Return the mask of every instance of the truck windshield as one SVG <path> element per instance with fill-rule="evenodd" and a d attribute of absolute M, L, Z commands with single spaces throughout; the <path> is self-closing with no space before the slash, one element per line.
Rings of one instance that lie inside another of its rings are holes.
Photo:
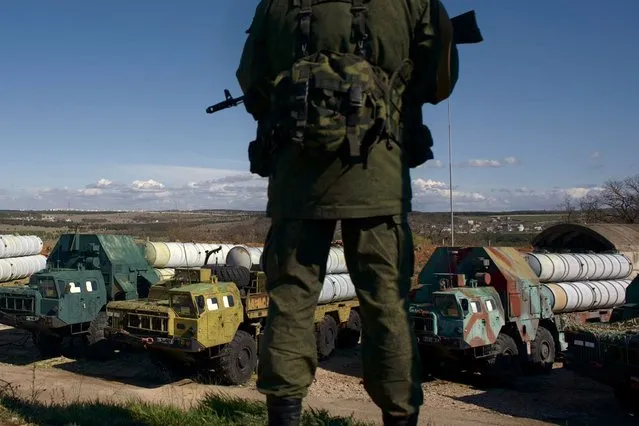
<path fill-rule="evenodd" d="M 171 306 L 178 316 L 182 317 L 195 318 L 197 317 L 196 313 L 191 296 L 186 294 L 174 294 L 171 298 Z"/>
<path fill-rule="evenodd" d="M 461 310 L 459 306 L 458 302 L 455 296 L 451 294 L 447 295 L 435 295 L 434 300 L 435 306 L 442 315 L 446 317 L 457 318 L 462 318 Z"/>
<path fill-rule="evenodd" d="M 58 298 L 58 294 L 55 282 L 53 278 L 48 277 L 44 278 L 40 278 L 38 281 L 38 288 L 40 292 L 44 298 Z"/>

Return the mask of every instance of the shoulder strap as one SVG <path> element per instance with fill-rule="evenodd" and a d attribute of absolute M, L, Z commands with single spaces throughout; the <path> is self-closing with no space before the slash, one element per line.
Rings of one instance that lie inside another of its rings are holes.
<path fill-rule="evenodd" d="M 368 34 L 366 30 L 366 19 L 367 7 L 364 0 L 351 0 L 351 13 L 353 17 L 352 22 L 352 39 L 356 46 L 356 53 L 364 57 L 367 57 L 365 48 L 365 44 L 368 39 Z"/>
<path fill-rule="evenodd" d="M 366 30 L 366 22 L 367 4 L 371 0 L 332 0 L 335 2 L 340 2 L 351 3 L 351 13 L 353 17 L 351 31 L 351 39 L 356 45 L 356 53 L 367 58 L 365 46 L 368 40 L 368 34 Z M 308 45 L 310 41 L 310 34 L 312 14 L 312 6 L 331 1 L 323 0 L 293 0 L 293 5 L 299 7 L 298 16 L 299 29 L 300 33 L 299 48 L 299 52 L 302 57 L 307 56 L 308 52 Z"/>
<path fill-rule="evenodd" d="M 308 52 L 308 44 L 310 40 L 310 27 L 312 15 L 312 0 L 294 0 L 293 5 L 299 6 L 298 17 L 298 22 L 300 34 L 299 43 L 299 52 L 302 57 L 307 56 Z"/>

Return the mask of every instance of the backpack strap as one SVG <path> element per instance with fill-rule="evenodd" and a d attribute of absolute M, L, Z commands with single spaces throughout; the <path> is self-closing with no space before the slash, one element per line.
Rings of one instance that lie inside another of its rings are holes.
<path fill-rule="evenodd" d="M 307 101 L 310 82 L 310 67 L 300 67 L 299 85 L 295 85 L 290 99 L 292 106 L 292 112 L 295 123 L 294 130 L 291 135 L 292 142 L 302 143 L 304 139 L 304 130 L 307 124 L 308 108 Z M 304 57 L 308 55 L 308 46 L 310 39 L 310 35 L 313 0 L 294 0 L 294 5 L 299 7 L 298 15 L 299 35 L 299 57 Z"/>
<path fill-rule="evenodd" d="M 361 142 L 358 137 L 358 127 L 360 123 L 360 113 L 363 106 L 362 87 L 359 81 L 354 81 L 349 90 L 348 96 L 350 112 L 346 117 L 346 135 L 349 145 L 349 149 L 351 157 L 358 157 L 361 153 Z M 352 28 L 351 33 L 352 41 L 356 44 L 355 53 L 365 59 L 368 59 L 366 54 L 365 43 L 368 39 L 368 35 L 366 31 L 366 17 L 367 7 L 364 3 L 364 0 L 351 0 Z"/>
<path fill-rule="evenodd" d="M 365 49 L 365 44 L 368 39 L 368 34 L 366 30 L 366 17 L 367 7 L 364 0 L 351 0 L 351 13 L 353 17 L 352 20 L 352 39 L 356 45 L 356 53 L 364 57 L 367 57 Z"/>
<path fill-rule="evenodd" d="M 312 14 L 312 0 L 298 0 L 300 8 L 298 12 L 298 16 L 300 35 L 300 48 L 302 57 L 307 56 L 308 52 L 308 44 L 310 40 L 310 30 Z"/>

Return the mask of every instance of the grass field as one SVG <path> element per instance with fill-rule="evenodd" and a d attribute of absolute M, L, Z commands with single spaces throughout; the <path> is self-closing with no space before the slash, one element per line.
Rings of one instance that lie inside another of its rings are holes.
<path fill-rule="evenodd" d="M 0 396 L 0 425 L 69 425 L 114 426 L 118 425 L 137 426 L 199 426 L 203 425 L 220 426 L 234 425 L 261 426 L 267 423 L 266 405 L 260 402 L 209 395 L 194 408 L 186 410 L 165 405 L 144 403 L 133 401 L 121 404 L 105 402 L 83 403 L 60 403 L 43 404 L 7 396 L 6 391 L 4 396 Z M 307 410 L 303 413 L 302 425 L 315 426 L 331 425 L 336 426 L 364 426 L 369 424 L 347 418 L 330 416 L 326 411 L 315 411 Z"/>

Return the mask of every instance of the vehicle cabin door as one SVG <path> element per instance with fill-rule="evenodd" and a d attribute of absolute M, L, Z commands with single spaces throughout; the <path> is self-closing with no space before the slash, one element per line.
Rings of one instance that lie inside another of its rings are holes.
<path fill-rule="evenodd" d="M 62 309 L 60 315 L 60 319 L 70 324 L 78 324 L 92 321 L 96 314 L 95 309 L 95 299 L 92 294 L 95 289 L 95 283 L 90 280 L 69 280 L 63 284 L 64 294 L 62 302 Z"/>
<path fill-rule="evenodd" d="M 106 303 L 106 289 L 103 282 L 99 281 L 94 278 L 84 280 L 82 285 L 85 296 L 85 302 L 86 308 L 83 312 L 83 322 L 88 322 L 93 321 Z"/>
<path fill-rule="evenodd" d="M 461 305 L 466 319 L 465 322 L 465 330 L 464 332 L 466 341 L 473 347 L 483 345 L 494 341 L 494 337 L 487 337 L 493 334 L 493 330 L 490 326 L 490 322 L 486 311 L 480 298 L 475 297 L 468 299 L 461 299 Z"/>
<path fill-rule="evenodd" d="M 237 310 L 236 301 L 233 295 L 216 292 L 206 297 L 207 323 L 209 346 L 214 346 L 230 342 L 233 338 L 237 328 L 237 322 L 235 319 Z"/>

